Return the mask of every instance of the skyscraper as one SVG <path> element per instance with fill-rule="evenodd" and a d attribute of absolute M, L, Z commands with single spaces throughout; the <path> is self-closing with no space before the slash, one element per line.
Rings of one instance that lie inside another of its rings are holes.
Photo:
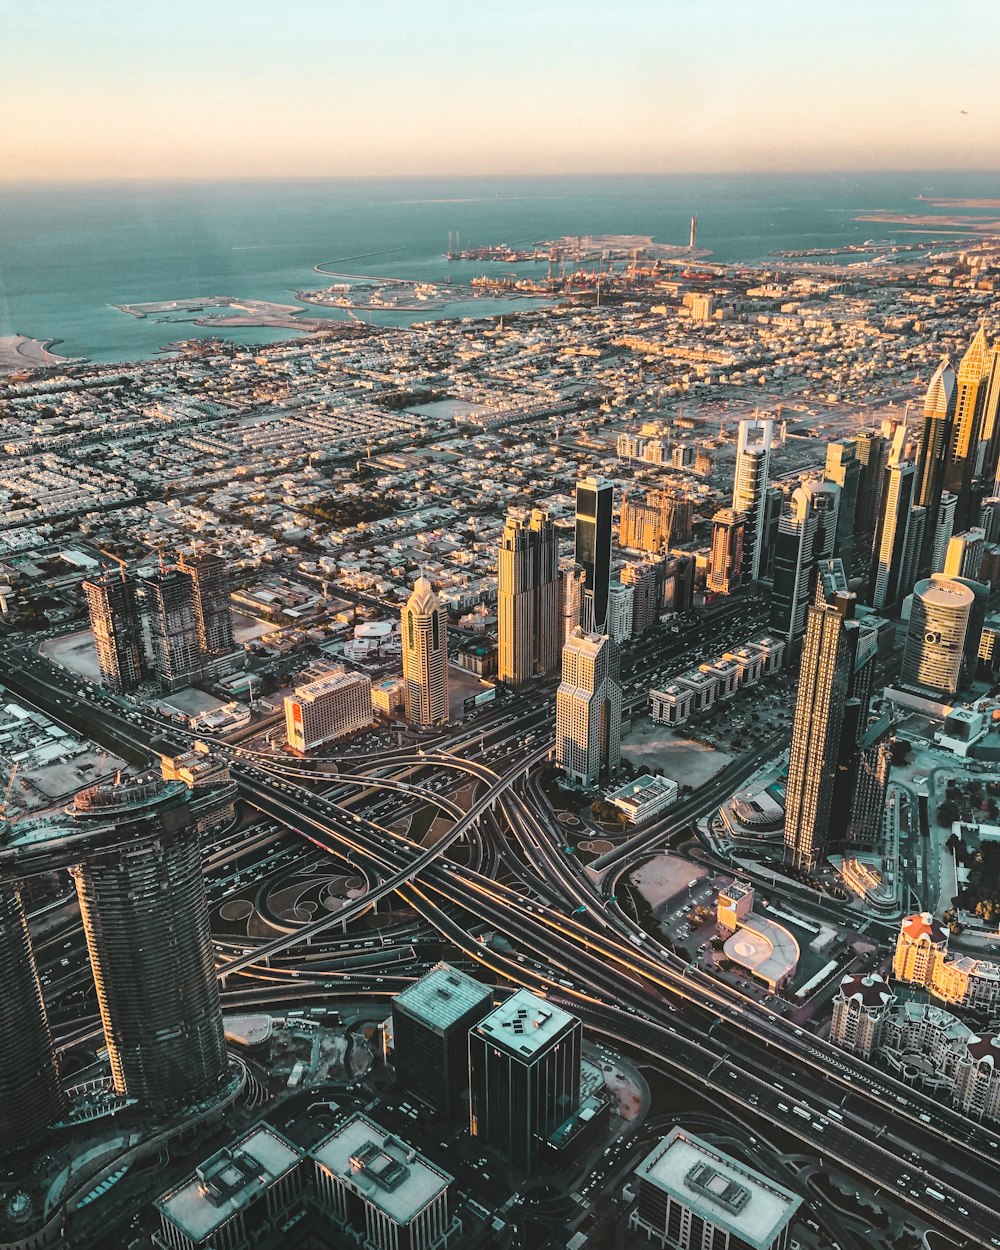
<path fill-rule="evenodd" d="M 780 635 L 789 647 L 794 646 L 804 633 L 815 562 L 817 515 L 812 506 L 812 495 L 804 487 L 798 487 L 792 493 L 780 518 L 775 553 L 770 618 L 771 629 Z"/>
<path fill-rule="evenodd" d="M 745 565 L 744 554 L 749 518 L 731 509 L 721 509 L 714 514 L 712 522 L 712 539 L 706 588 L 710 593 L 727 595 L 742 584 Z"/>
<path fill-rule="evenodd" d="M 583 568 L 571 561 L 565 561 L 560 563 L 559 578 L 559 645 L 561 649 L 572 633 L 582 622 L 584 584 L 585 574 Z"/>
<path fill-rule="evenodd" d="M 972 584 L 941 574 L 933 574 L 930 578 L 917 583 L 914 589 L 900 676 L 902 684 L 938 697 L 949 697 L 957 691 L 968 671 L 968 633 L 976 616 L 977 596 Z M 977 653 L 979 639 L 975 638 Z"/>
<path fill-rule="evenodd" d="M 759 576 L 765 514 L 764 497 L 768 486 L 770 455 L 773 433 L 773 420 L 769 418 L 748 418 L 740 420 L 732 507 L 735 512 L 746 514 L 747 520 L 746 541 L 744 545 L 744 575 L 747 580 L 754 580 Z"/>
<path fill-rule="evenodd" d="M 119 571 L 109 571 L 82 583 L 86 594 L 102 684 L 116 693 L 126 693 L 138 688 L 146 674 L 145 645 L 135 577 L 123 568 Z"/>
<path fill-rule="evenodd" d="M 952 492 L 943 491 L 940 496 L 937 511 L 937 518 L 931 546 L 930 572 L 943 572 L 949 544 L 954 532 L 954 523 L 958 499 Z"/>
<path fill-rule="evenodd" d="M 576 628 L 562 651 L 562 678 L 557 691 L 555 757 L 557 763 L 572 783 L 591 788 L 617 772 L 620 762 L 622 694 L 618 678 L 619 660 L 617 646 L 606 636 L 586 633 L 580 628 Z"/>
<path fill-rule="evenodd" d="M 620 645 L 632 635 L 633 625 L 634 590 L 632 585 L 616 579 L 610 583 L 608 616 L 606 627 L 608 635 L 616 645 Z"/>
<path fill-rule="evenodd" d="M 963 533 L 953 535 L 947 547 L 942 571 L 946 576 L 978 580 L 986 545 L 985 534 L 982 529 L 975 527 Z"/>
<path fill-rule="evenodd" d="M 520 988 L 469 1032 L 470 1135 L 521 1171 L 530 1172 L 540 1163 L 547 1140 L 580 1106 L 582 1022 L 560 1007 Z"/>
<path fill-rule="evenodd" d="M 939 527 L 939 514 L 955 414 L 956 384 L 954 369 L 946 356 L 941 360 L 930 381 L 924 402 L 924 421 L 918 461 L 918 486 L 916 501 L 926 508 L 930 523 L 924 565 L 931 559 Z"/>
<path fill-rule="evenodd" d="M 848 576 L 853 571 L 854 539 L 857 528 L 857 509 L 862 467 L 857 457 L 857 445 L 855 439 L 844 439 L 828 444 L 824 476 L 827 481 L 836 485 L 840 491 L 838 518 L 833 552 L 834 556 L 843 560 Z"/>
<path fill-rule="evenodd" d="M 632 615 L 632 636 L 640 635 L 657 623 L 663 604 L 665 569 L 662 563 L 646 562 L 628 564 L 621 570 L 620 579 L 623 584 L 631 586 L 633 590 Z"/>
<path fill-rule="evenodd" d="M 692 504 L 690 499 L 668 490 L 647 491 L 640 495 L 633 488 L 626 495 L 622 503 L 619 527 L 619 543 L 622 548 L 657 554 L 672 543 L 685 541 L 690 537 Z"/>
<path fill-rule="evenodd" d="M 219 553 L 199 552 L 189 556 L 181 556 L 177 567 L 191 579 L 193 604 L 199 645 L 204 661 L 232 656 L 236 650 L 229 597 L 228 563 Z"/>
<path fill-rule="evenodd" d="M 980 445 L 991 364 L 990 353 L 984 328 L 980 328 L 962 359 L 957 372 L 955 391 L 955 412 L 947 458 L 945 486 L 959 497 L 955 526 L 961 529 L 966 528 L 972 516 L 973 482 L 980 472 L 985 455 L 985 447 L 980 453 Z"/>
<path fill-rule="evenodd" d="M 606 624 L 611 570 L 614 486 L 610 481 L 589 477 L 577 482 L 576 502 L 575 560 L 585 571 L 582 622 L 587 629 L 599 633 L 603 632 Z"/>
<path fill-rule="evenodd" d="M 429 580 L 421 574 L 402 612 L 404 700 L 407 718 L 413 723 L 424 727 L 446 723 L 449 714 L 447 618 Z"/>
<path fill-rule="evenodd" d="M 515 511 L 508 515 L 498 552 L 498 678 L 511 685 L 522 685 L 535 676 L 553 671 L 559 661 L 559 569 L 558 544 L 554 527 L 546 513 L 534 509 L 529 515 Z"/>
<path fill-rule="evenodd" d="M 192 578 L 178 568 L 162 569 L 146 580 L 144 592 L 148 610 L 154 669 L 162 687 L 169 691 L 183 689 L 202 675 L 202 655 Z"/>
<path fill-rule="evenodd" d="M 878 609 L 895 604 L 910 591 L 904 575 L 912 561 L 914 546 L 911 528 L 916 489 L 916 467 L 912 462 L 902 461 L 889 464 L 885 469 L 881 510 L 873 547 L 870 599 L 872 607 Z"/>
<path fill-rule="evenodd" d="M 94 834 L 81 862 L 72 866 L 115 1088 L 155 1113 L 164 1113 L 201 1101 L 218 1091 L 227 1073 L 227 1057 L 198 838 L 183 782 L 154 782 L 96 786 L 77 795 L 71 812 L 82 833 L 91 825 Z"/>
<path fill-rule="evenodd" d="M 808 608 L 808 621 L 802 653 L 789 759 L 784 836 L 786 856 L 796 867 L 810 869 L 823 859 L 833 838 L 846 836 L 843 814 L 836 829 L 830 830 L 836 806 L 850 811 L 850 797 L 838 804 L 838 767 L 857 750 L 859 737 L 866 726 L 875 640 L 854 618 L 855 596 L 846 591 L 846 580 L 840 560 L 821 567 L 814 600 Z"/>
<path fill-rule="evenodd" d="M 880 511 L 881 497 L 884 481 L 884 471 L 888 450 L 885 438 L 876 430 L 866 430 L 858 433 L 855 438 L 856 455 L 861 468 L 856 509 L 856 532 L 859 537 L 873 535 Z"/>
<path fill-rule="evenodd" d="M 19 1151 L 40 1139 L 62 1111 L 64 1102 L 56 1060 L 25 912 L 16 882 L 0 881 L 0 1070 L 0 1156 Z"/>

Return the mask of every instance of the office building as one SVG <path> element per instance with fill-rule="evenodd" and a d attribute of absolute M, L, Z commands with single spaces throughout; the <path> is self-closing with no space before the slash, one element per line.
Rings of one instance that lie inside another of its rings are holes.
<path fill-rule="evenodd" d="M 27 1148 L 43 1137 L 49 1125 L 58 1119 L 64 1105 L 58 1067 L 25 912 L 17 882 L 0 880 L 0 1058 L 0 1157 Z"/>
<path fill-rule="evenodd" d="M 919 557 L 919 546 L 916 542 L 916 533 L 911 533 L 917 484 L 916 467 L 912 462 L 899 460 L 891 463 L 885 468 L 881 510 L 873 546 L 873 560 L 869 601 L 876 610 L 893 606 L 911 590 Z"/>
<path fill-rule="evenodd" d="M 755 580 L 760 574 L 760 564 L 764 531 L 765 510 L 764 501 L 768 486 L 770 457 L 773 434 L 773 421 L 769 418 L 747 418 L 741 420 L 739 427 L 732 507 L 734 512 L 744 514 L 747 519 L 743 572 L 746 580 Z"/>
<path fill-rule="evenodd" d="M 560 588 L 558 544 L 555 529 L 547 513 L 535 510 L 530 513 L 512 512 L 507 517 L 498 552 L 498 679 L 512 686 L 523 685 L 533 677 L 554 671 L 557 665 L 560 645 L 558 612 Z"/>
<path fill-rule="evenodd" d="M 463 1108 L 463 1098 L 468 1088 L 468 1037 L 470 1029 L 492 1010 L 492 989 L 442 962 L 394 997 L 392 1004 L 394 1063 L 398 1085 L 405 1093 L 426 1103 L 450 1120 L 457 1120 Z"/>
<path fill-rule="evenodd" d="M 855 597 L 848 592 L 841 562 L 834 561 L 820 569 L 815 599 L 809 608 L 793 722 L 786 795 L 785 856 L 797 867 L 811 869 L 825 857 L 832 836 L 846 836 L 858 773 L 856 764 L 866 731 L 876 647 L 875 634 L 854 619 Z"/>
<path fill-rule="evenodd" d="M 641 635 L 658 623 L 663 604 L 664 576 L 664 565 L 655 563 L 629 563 L 620 572 L 620 582 L 632 589 L 632 626 L 631 633 L 633 637 Z"/>
<path fill-rule="evenodd" d="M 470 1102 L 470 1133 L 474 1139 L 516 1168 L 530 1174 L 536 1168 L 553 1133 L 576 1112 L 580 1102 L 580 1086 L 582 1023 L 562 1008 L 522 989 L 517 991 L 473 1028 L 469 1035 Z"/>
<path fill-rule="evenodd" d="M 917 465 L 918 469 L 918 487 L 915 501 L 926 508 L 936 540 L 939 527 L 937 520 L 943 495 L 948 453 L 951 445 L 956 402 L 956 380 L 954 370 L 949 359 L 945 357 L 941 360 L 930 381 L 924 402 L 924 420 Z M 933 554 L 933 541 L 927 555 Z M 956 504 L 959 497 L 951 494 Z M 950 513 L 954 519 L 954 507 Z"/>
<path fill-rule="evenodd" d="M 622 502 L 619 530 L 619 543 L 622 548 L 657 555 L 672 543 L 685 542 L 691 537 L 692 501 L 687 497 L 667 489 L 638 492 L 633 488 L 625 496 Z"/>
<path fill-rule="evenodd" d="M 866 430 L 858 433 L 855 437 L 856 457 L 860 466 L 860 471 L 855 518 L 857 537 L 873 535 L 881 509 L 881 501 L 888 450 L 886 439 L 878 431 Z"/>
<path fill-rule="evenodd" d="M 147 608 L 154 669 L 162 689 L 169 691 L 183 689 L 202 677 L 202 653 L 199 635 L 199 619 L 196 611 L 193 579 L 178 568 L 163 568 L 145 581 L 144 595 Z"/>
<path fill-rule="evenodd" d="M 634 1175 L 638 1192 L 636 1205 L 629 1218 L 629 1230 L 665 1250 L 784 1250 L 789 1245 L 790 1228 L 803 1201 L 789 1189 L 682 1128 L 675 1126 L 636 1168 Z"/>
<path fill-rule="evenodd" d="M 577 482 L 576 494 L 575 561 L 584 571 L 584 587 L 581 622 L 589 632 L 604 633 L 606 624 L 611 571 L 614 485 L 611 481 L 589 477 Z"/>
<path fill-rule="evenodd" d="M 849 974 L 843 977 L 833 1002 L 830 1042 L 868 1061 L 876 1054 L 881 1042 L 883 1026 L 888 1012 L 897 998 L 886 981 L 876 973 L 863 974 Z"/>
<path fill-rule="evenodd" d="M 404 695 L 406 716 L 413 724 L 428 727 L 445 723 L 449 715 L 448 651 L 447 617 L 428 579 L 422 575 L 417 580 L 402 613 Z"/>
<path fill-rule="evenodd" d="M 619 646 L 630 638 L 633 632 L 633 611 L 634 595 L 633 586 L 614 579 L 610 584 L 607 623 L 607 634 L 615 644 Z"/>
<path fill-rule="evenodd" d="M 161 1195 L 153 1205 L 160 1219 L 160 1229 L 153 1241 L 165 1250 L 250 1250 L 261 1245 L 289 1244 L 281 1240 L 284 1223 L 302 1209 L 305 1153 L 268 1124 L 260 1124 L 201 1163 L 193 1174 Z"/>
<path fill-rule="evenodd" d="M 365 1250 L 441 1250 L 461 1233 L 461 1222 L 451 1209 L 452 1176 L 358 1111 L 309 1152 L 314 1166 L 315 1201 L 322 1212 L 350 1239 Z"/>
<path fill-rule="evenodd" d="M 967 527 L 973 517 L 973 484 L 981 470 L 986 447 L 980 449 L 991 366 L 991 357 L 984 328 L 980 328 L 962 359 L 956 375 L 954 416 L 945 474 L 945 486 L 959 497 L 955 526 L 961 530 Z"/>
<path fill-rule="evenodd" d="M 127 693 L 136 689 L 147 675 L 143 628 L 135 577 L 122 567 L 120 571 L 108 571 L 82 583 L 86 595 L 102 684 L 114 693 Z"/>
<path fill-rule="evenodd" d="M 967 531 L 952 536 L 946 549 L 943 572 L 946 576 L 971 580 L 978 580 L 986 547 L 985 532 L 977 526 Z"/>
<path fill-rule="evenodd" d="M 944 570 L 949 545 L 954 532 L 954 523 L 958 500 L 957 496 L 949 492 L 942 492 L 938 504 L 936 525 L 931 540 L 930 572 L 940 572 Z"/>
<path fill-rule="evenodd" d="M 992 495 L 982 500 L 980 504 L 978 522 L 978 527 L 984 531 L 987 543 L 992 545 L 1000 542 L 1000 496 Z M 997 349 L 998 358 L 1000 358 L 1000 349 Z"/>
<path fill-rule="evenodd" d="M 663 776 L 645 774 L 606 794 L 606 801 L 619 808 L 630 825 L 638 825 L 660 814 L 676 802 L 679 791 L 677 782 Z"/>
<path fill-rule="evenodd" d="M 812 508 L 812 495 L 804 487 L 798 487 L 792 493 L 780 517 L 775 550 L 773 584 L 770 612 L 770 628 L 790 647 L 794 647 L 804 634 L 816 559 L 817 512 Z"/>
<path fill-rule="evenodd" d="M 721 509 L 714 514 L 712 522 L 712 538 L 709 565 L 706 581 L 706 590 L 713 594 L 729 594 L 743 583 L 745 563 L 744 552 L 749 524 L 747 516 L 730 509 Z"/>
<path fill-rule="evenodd" d="M 976 584 L 957 580 L 941 574 L 933 574 L 931 578 L 918 582 L 914 588 L 900 675 L 901 682 L 906 686 L 940 698 L 951 697 L 974 671 L 979 639 L 975 632 L 975 621 L 979 621 L 980 632 L 985 612 L 985 588 L 974 589 Z M 973 634 L 974 650 L 970 642 L 970 628 Z"/>
<path fill-rule="evenodd" d="M 370 726 L 373 720 L 371 682 L 368 676 L 338 668 L 293 689 L 293 694 L 284 698 L 286 745 L 294 753 L 303 754 Z"/>
<path fill-rule="evenodd" d="M 772 581 L 774 574 L 775 554 L 779 530 L 779 524 L 786 497 L 783 490 L 776 486 L 768 486 L 764 496 L 764 516 L 761 543 L 761 553 L 759 565 L 759 577 L 763 580 Z"/>
<path fill-rule="evenodd" d="M 837 486 L 839 493 L 838 519 L 832 553 L 834 557 L 842 559 L 849 576 L 852 571 L 857 527 L 857 508 L 862 466 L 857 457 L 857 447 L 855 439 L 844 439 L 828 444 L 824 476 L 825 480 Z"/>
<path fill-rule="evenodd" d="M 617 773 L 620 763 L 622 695 L 619 679 L 619 658 L 616 644 L 606 635 L 589 634 L 577 627 L 562 651 L 562 675 L 556 698 L 556 724 L 555 761 L 572 784 L 592 789 Z"/>
<path fill-rule="evenodd" d="M 199 645 L 206 664 L 212 661 L 231 661 L 232 666 L 238 666 L 239 655 L 235 642 L 229 596 L 229 565 L 225 558 L 215 553 L 201 551 L 189 556 L 181 555 L 177 567 L 191 579 L 193 601 Z"/>
<path fill-rule="evenodd" d="M 181 782 L 157 782 L 98 785 L 77 795 L 71 812 L 79 833 L 93 832 L 82 861 L 72 866 L 115 1089 L 155 1113 L 166 1113 L 206 1099 L 218 1091 L 227 1073 L 227 1057 L 199 843 L 189 807 L 187 789 Z"/>

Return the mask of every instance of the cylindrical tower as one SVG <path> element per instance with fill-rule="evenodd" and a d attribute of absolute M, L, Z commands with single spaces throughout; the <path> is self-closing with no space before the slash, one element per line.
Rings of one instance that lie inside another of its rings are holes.
<path fill-rule="evenodd" d="M 227 1059 L 199 847 L 183 783 L 130 783 L 90 788 L 76 797 L 72 811 L 77 822 L 107 824 L 108 834 L 97 838 L 81 863 L 73 868 L 115 1087 L 157 1114 L 198 1102 L 216 1092 L 225 1078 Z"/>
<path fill-rule="evenodd" d="M 16 886 L 0 881 L 0 1154 L 10 1154 L 31 1145 L 43 1136 L 49 1125 L 57 1119 L 64 1106 L 57 1066 L 23 905 Z"/>
<path fill-rule="evenodd" d="M 901 682 L 939 696 L 950 696 L 956 692 L 962 679 L 967 631 L 976 597 L 968 585 L 936 573 L 929 579 L 918 582 L 914 588 L 901 671 Z"/>

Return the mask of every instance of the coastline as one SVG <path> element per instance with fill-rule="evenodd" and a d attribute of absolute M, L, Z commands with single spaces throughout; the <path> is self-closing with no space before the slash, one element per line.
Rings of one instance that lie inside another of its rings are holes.
<path fill-rule="evenodd" d="M 88 363 L 87 357 L 70 357 L 60 355 L 50 350 L 64 340 L 57 338 L 40 339 L 18 334 L 0 336 L 0 374 L 15 374 L 19 372 L 63 367 Z"/>

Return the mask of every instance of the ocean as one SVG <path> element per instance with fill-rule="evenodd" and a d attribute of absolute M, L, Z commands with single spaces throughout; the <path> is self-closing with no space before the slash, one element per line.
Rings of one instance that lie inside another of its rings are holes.
<path fill-rule="evenodd" d="M 935 208 L 917 196 L 1000 200 L 1000 173 L 837 174 L 438 178 L 4 185 L 0 191 L 0 333 L 59 340 L 59 353 L 104 362 L 151 357 L 173 340 L 217 333 L 242 342 L 268 342 L 295 336 L 295 331 L 252 329 L 216 330 L 128 317 L 113 305 L 220 295 L 294 303 L 294 290 L 324 286 L 334 280 L 313 272 L 324 261 L 349 272 L 438 282 L 450 274 L 457 283 L 491 269 L 530 277 L 533 267 L 444 261 L 449 232 L 459 231 L 463 245 L 520 244 L 574 234 L 649 234 L 658 242 L 686 244 L 691 214 L 699 216 L 698 242 L 718 262 L 759 262 L 775 249 L 826 247 L 873 240 L 913 241 L 925 236 L 903 226 L 853 220 L 860 211 L 952 214 L 990 210 Z M 477 298 L 436 313 L 373 313 L 375 323 L 396 324 L 440 316 L 476 316 L 525 304 Z"/>

